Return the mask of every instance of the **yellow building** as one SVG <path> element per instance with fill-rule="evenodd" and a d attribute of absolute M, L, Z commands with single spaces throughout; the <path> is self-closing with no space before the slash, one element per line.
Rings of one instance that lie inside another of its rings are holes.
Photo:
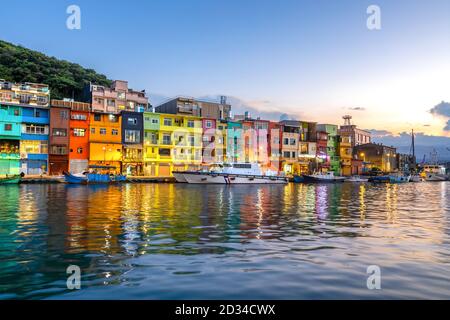
<path fill-rule="evenodd" d="M 338 154 L 340 158 L 341 164 L 341 175 L 345 176 L 349 176 L 352 175 L 352 156 L 353 152 L 352 147 L 351 137 L 346 135 L 342 135 L 339 137 L 338 144 Z"/>
<path fill-rule="evenodd" d="M 90 157 L 88 165 L 111 166 L 115 167 L 116 173 L 121 171 L 122 152 L 121 129 L 121 118 L 119 115 L 98 113 L 94 113 L 90 118 L 89 135 L 89 153 Z"/>
<path fill-rule="evenodd" d="M 172 172 L 178 170 L 199 170 L 202 160 L 202 123 L 201 118 L 192 116 L 168 114 L 161 114 L 146 112 L 144 114 L 144 175 L 149 176 L 167 177 L 172 176 Z"/>

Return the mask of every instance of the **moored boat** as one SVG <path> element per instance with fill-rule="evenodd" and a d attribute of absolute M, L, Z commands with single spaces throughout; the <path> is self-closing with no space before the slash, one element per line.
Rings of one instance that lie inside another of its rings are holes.
<path fill-rule="evenodd" d="M 67 172 L 63 172 L 65 181 L 70 184 L 106 184 L 122 182 L 126 182 L 126 176 L 116 174 L 111 172 L 116 167 L 108 166 L 101 166 L 95 165 L 97 166 L 90 166 L 89 168 L 90 172 L 88 172 L 81 174 L 72 174 Z"/>
<path fill-rule="evenodd" d="M 224 164 L 216 165 L 208 171 L 183 171 L 173 172 L 173 173 L 178 182 L 184 182 L 185 179 L 188 184 L 284 184 L 288 183 L 288 179 L 273 172 L 269 172 L 263 173 L 258 163 L 233 163 L 231 164 Z"/>
<path fill-rule="evenodd" d="M 325 173 L 315 173 L 311 175 L 303 175 L 304 179 L 305 182 L 324 183 L 335 183 L 344 182 L 346 179 L 346 177 L 339 176 L 335 176 L 333 172 L 329 172 Z"/>
<path fill-rule="evenodd" d="M 364 183 L 369 181 L 369 178 L 365 178 L 357 175 L 353 176 L 352 176 L 344 181 L 348 182 L 359 183 Z"/>
<path fill-rule="evenodd" d="M 423 168 L 422 175 L 425 181 L 445 181 L 449 179 L 448 175 L 446 173 L 446 169 L 444 166 L 440 165 L 425 165 Z"/>
<path fill-rule="evenodd" d="M 10 176 L 6 175 L 5 177 L 0 177 L 0 184 L 17 184 L 19 183 L 21 178 L 20 175 L 16 175 Z"/>

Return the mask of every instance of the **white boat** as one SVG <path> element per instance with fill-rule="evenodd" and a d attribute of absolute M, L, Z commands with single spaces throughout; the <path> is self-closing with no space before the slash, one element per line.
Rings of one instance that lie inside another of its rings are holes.
<path fill-rule="evenodd" d="M 181 182 L 185 180 L 190 184 L 284 184 L 288 183 L 288 179 L 285 177 L 268 171 L 264 175 L 258 163 L 234 163 L 232 164 L 224 164 L 216 165 L 208 171 L 193 171 L 173 172 L 176 179 Z"/>
<path fill-rule="evenodd" d="M 420 174 L 412 174 L 410 180 L 410 182 L 422 182 L 424 181 Z"/>
<path fill-rule="evenodd" d="M 173 174 L 174 177 L 178 183 L 187 183 L 187 181 L 184 177 L 184 176 L 183 172 L 174 171 Z"/>
<path fill-rule="evenodd" d="M 368 182 L 369 179 L 368 178 L 364 178 L 360 176 L 356 175 L 346 179 L 345 181 L 348 182 L 359 183 L 363 183 Z"/>
<path fill-rule="evenodd" d="M 446 173 L 446 169 L 444 166 L 440 165 L 424 165 L 422 174 L 426 182 L 427 181 L 444 181 L 448 180 L 449 177 Z"/>
<path fill-rule="evenodd" d="M 336 176 L 335 177 L 334 172 L 329 172 L 325 173 L 315 173 L 311 175 L 303 175 L 305 182 L 310 182 L 329 183 L 343 182 L 348 178 L 340 176 Z"/>

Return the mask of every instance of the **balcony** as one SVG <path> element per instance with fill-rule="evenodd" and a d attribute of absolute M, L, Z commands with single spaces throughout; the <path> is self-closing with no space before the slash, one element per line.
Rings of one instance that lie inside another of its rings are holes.
<path fill-rule="evenodd" d="M 20 154 L 18 153 L 0 153 L 0 160 L 20 160 Z"/>

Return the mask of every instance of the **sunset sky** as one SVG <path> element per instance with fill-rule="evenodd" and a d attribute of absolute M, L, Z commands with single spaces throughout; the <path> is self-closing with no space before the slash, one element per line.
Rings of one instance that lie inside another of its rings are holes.
<path fill-rule="evenodd" d="M 384 130 L 395 134 L 413 129 L 426 135 L 450 136 L 450 0 L 419 1 L 407 0 L 383 1 L 378 0 L 302 1 L 235 0 L 85 1 L 23 1 L 3 3 L 0 15 L 3 27 L 0 33 L 1 39 L 94 69 L 110 78 L 128 80 L 133 88 L 146 89 L 155 105 L 164 98 L 179 95 L 199 97 L 214 97 L 221 94 L 229 96 L 236 104 L 236 113 L 248 109 L 254 113 L 258 110 L 275 119 L 284 113 L 300 119 L 340 124 L 344 114 L 353 114 L 354 122 L 362 128 Z M 81 9 L 81 30 L 67 30 L 66 25 L 66 7 L 76 3 Z M 375 4 L 381 8 L 381 30 L 371 31 L 366 28 L 367 6 Z"/>

